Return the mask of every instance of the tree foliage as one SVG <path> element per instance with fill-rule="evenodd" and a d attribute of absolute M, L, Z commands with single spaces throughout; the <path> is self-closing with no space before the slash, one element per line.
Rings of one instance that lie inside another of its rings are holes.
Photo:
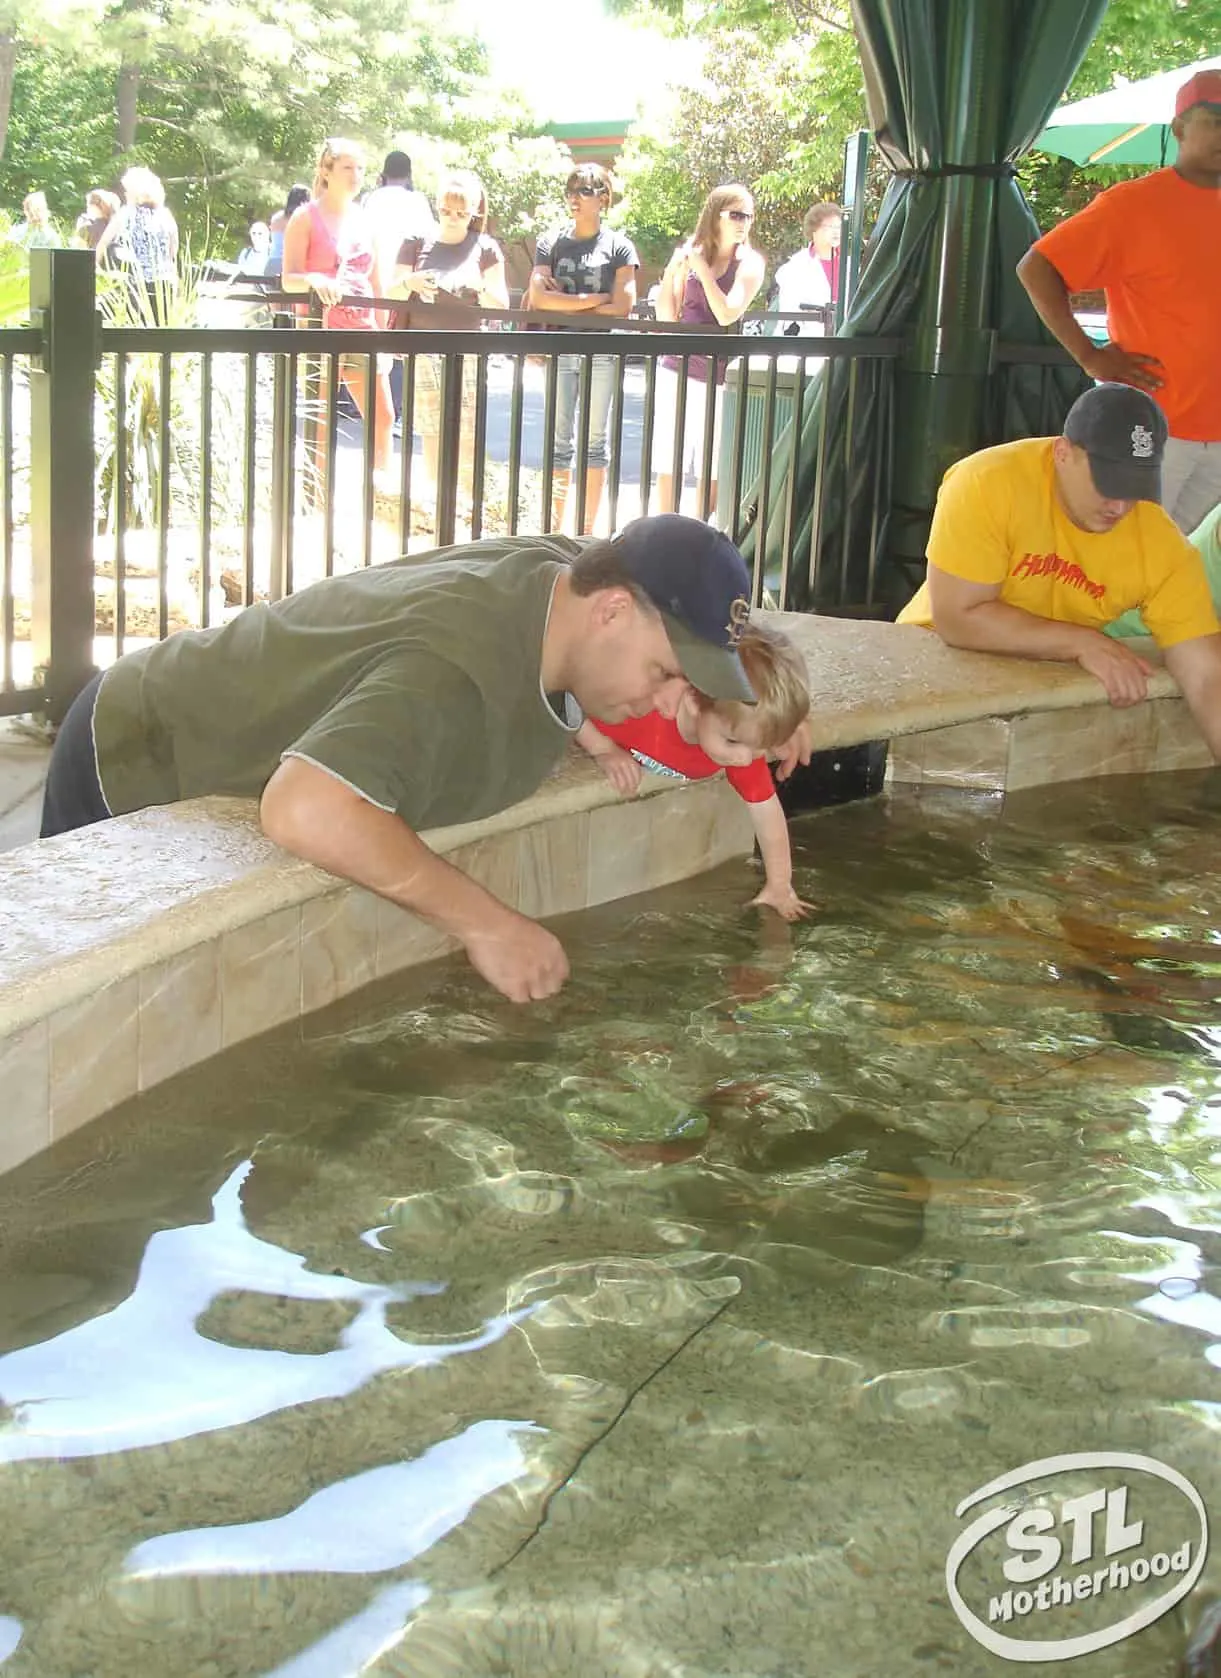
<path fill-rule="evenodd" d="M 166 182 L 171 202 L 195 250 L 233 253 L 250 219 L 270 213 L 294 179 L 309 180 L 316 148 L 327 134 L 346 133 L 367 142 L 372 158 L 404 139 L 425 188 L 449 165 L 475 166 L 488 184 L 496 233 L 526 254 L 538 227 L 563 213 L 559 195 L 568 160 L 516 98 L 490 86 L 484 47 L 456 24 L 448 0 L 0 0 L 0 204 L 15 211 L 26 191 L 42 187 L 62 228 L 72 225 L 91 186 L 113 186 L 129 161 L 147 162 Z M 690 232 L 705 192 L 723 180 L 741 179 L 753 188 L 760 212 L 755 236 L 773 262 L 795 246 L 802 213 L 813 200 L 839 194 L 844 139 L 866 122 L 856 42 L 847 0 L 607 0 L 612 10 L 632 11 L 699 40 L 705 47 L 702 75 L 674 92 L 672 108 L 638 125 L 620 165 L 626 196 L 612 217 L 632 233 L 647 262 L 664 262 L 675 242 Z M 1214 53 L 1221 38 L 1221 0 L 1114 0 L 1066 98 L 1075 98 Z M 1034 153 L 1021 164 L 1021 180 L 1042 225 L 1050 224 L 1127 170 L 1076 168 L 1066 161 Z"/>
<path fill-rule="evenodd" d="M 422 136 L 449 150 L 445 161 L 471 163 L 491 174 L 514 228 L 528 224 L 528 212 L 518 202 L 542 175 L 562 177 L 564 160 L 516 100 L 490 88 L 486 51 L 478 40 L 456 27 L 443 0 L 98 0 L 73 0 L 75 27 L 64 27 L 69 0 L 34 0 L 46 13 L 36 33 L 24 24 L 14 63 L 8 143 L 0 160 L 0 202 L 14 207 L 31 187 L 43 187 L 61 225 L 71 227 L 91 186 L 112 186 L 130 162 L 145 162 L 164 179 L 171 205 L 195 247 L 226 251 L 242 242 L 249 219 L 268 216 L 293 180 L 310 180 L 316 151 L 326 135 L 345 134 L 367 143 L 373 165 L 399 134 Z M 131 144 L 122 130 L 124 96 L 135 99 Z M 28 17 L 30 7 L 0 0 L 0 45 L 7 8 Z M 510 157 L 514 135 L 524 135 L 524 157 Z"/>
<path fill-rule="evenodd" d="M 793 247 L 802 210 L 817 197 L 836 197 L 841 189 L 843 144 L 852 132 L 867 125 L 860 66 L 849 5 L 833 0 L 608 0 L 614 11 L 646 14 L 705 43 L 704 81 L 677 91 L 674 116 L 647 125 L 634 137 L 624 157 L 628 221 L 657 257 L 691 228 L 693 209 L 711 186 L 736 177 L 753 186 L 759 207 L 758 241 L 772 258 Z M 1114 0 L 1065 98 L 1065 102 L 1217 53 L 1221 39 L 1221 0 Z M 1048 155 L 1033 152 L 1020 164 L 1020 180 L 1043 227 L 1080 208 L 1103 185 L 1137 171 L 1102 167 L 1084 169 Z M 872 172 L 873 197 L 888 176 L 876 160 Z"/>
<path fill-rule="evenodd" d="M 801 218 L 811 202 L 839 193 L 844 137 L 865 122 L 864 104 L 854 38 L 822 25 L 815 33 L 777 37 L 768 52 L 760 52 L 758 34 L 746 28 L 725 29 L 707 46 L 700 83 L 677 90 L 673 111 L 631 136 L 620 167 L 627 196 L 619 214 L 648 258 L 663 261 L 677 239 L 691 232 L 703 198 L 717 184 L 738 180 L 752 189 L 756 202 L 755 240 L 773 261 L 799 243 Z"/>
<path fill-rule="evenodd" d="M 1069 103 L 1112 88 L 1124 81 L 1134 81 L 1215 55 L 1221 45 L 1221 0 L 1111 0 L 1102 24 L 1061 103 Z M 1031 152 L 1019 163 L 1019 181 L 1040 225 L 1044 230 L 1083 207 L 1102 187 L 1147 171 L 1143 167 L 1085 166 L 1041 152 Z"/>

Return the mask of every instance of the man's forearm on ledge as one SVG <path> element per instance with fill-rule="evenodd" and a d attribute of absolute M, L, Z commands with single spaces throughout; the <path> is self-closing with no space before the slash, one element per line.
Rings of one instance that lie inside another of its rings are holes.
<path fill-rule="evenodd" d="M 972 607 L 949 612 L 933 611 L 934 629 L 948 645 L 968 650 L 985 651 L 1051 661 L 1073 662 L 1078 658 L 1083 636 L 1095 633 L 1082 626 L 1062 623 L 1039 617 L 997 599 L 986 601 Z"/>

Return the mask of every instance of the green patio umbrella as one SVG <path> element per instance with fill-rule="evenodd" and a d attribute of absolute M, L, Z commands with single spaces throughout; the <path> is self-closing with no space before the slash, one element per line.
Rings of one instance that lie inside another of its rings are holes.
<path fill-rule="evenodd" d="M 1063 156 L 1079 164 L 1133 165 L 1158 167 L 1175 161 L 1178 146 L 1170 130 L 1177 90 L 1192 74 L 1205 69 L 1221 69 L 1221 57 L 1213 57 L 1192 65 L 1165 72 L 1072 103 L 1056 110 L 1031 148 Z"/>

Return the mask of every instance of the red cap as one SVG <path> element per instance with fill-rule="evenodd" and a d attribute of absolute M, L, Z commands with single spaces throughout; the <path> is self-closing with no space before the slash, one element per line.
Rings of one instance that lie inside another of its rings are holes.
<path fill-rule="evenodd" d="M 1206 103 L 1221 105 L 1221 70 L 1210 69 L 1197 72 L 1181 85 L 1176 95 L 1175 112 L 1176 118 L 1197 104 Z"/>

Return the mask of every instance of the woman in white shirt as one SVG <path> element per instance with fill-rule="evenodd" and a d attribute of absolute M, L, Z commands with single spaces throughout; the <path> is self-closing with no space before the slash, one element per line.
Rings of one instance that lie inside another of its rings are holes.
<path fill-rule="evenodd" d="M 795 313 L 813 309 L 821 310 L 837 300 L 839 279 L 839 250 L 842 228 L 842 210 L 836 203 L 825 202 L 814 205 L 803 218 L 803 234 L 807 244 L 780 267 L 775 276 L 777 294 L 774 306 L 779 313 Z M 806 322 L 788 321 L 781 323 L 777 330 L 780 335 L 825 335 L 823 316 L 819 313 Z"/>

